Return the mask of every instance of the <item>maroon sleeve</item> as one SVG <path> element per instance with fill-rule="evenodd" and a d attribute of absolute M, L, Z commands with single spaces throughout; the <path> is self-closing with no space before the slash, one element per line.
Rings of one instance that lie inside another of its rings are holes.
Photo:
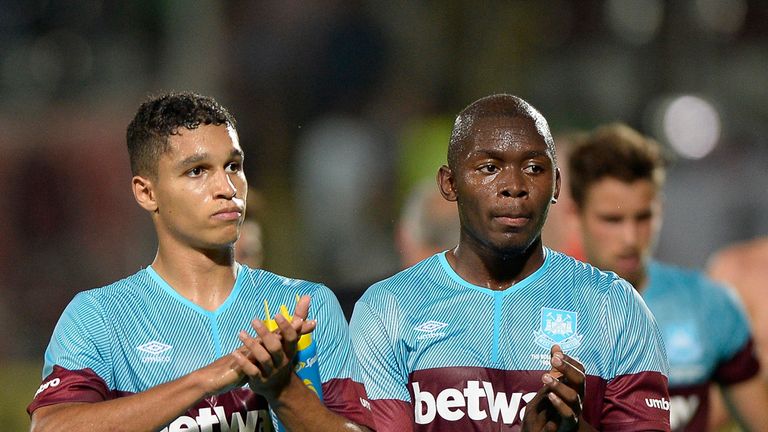
<path fill-rule="evenodd" d="M 377 428 L 377 432 L 412 432 L 415 424 L 414 418 L 413 407 L 407 402 L 396 399 L 371 400 L 371 407 Z"/>
<path fill-rule="evenodd" d="M 33 411 L 40 407 L 61 403 L 80 402 L 97 402 L 115 398 L 115 394 L 108 389 L 105 381 L 90 368 L 79 370 L 69 370 L 55 365 L 51 374 L 46 377 L 37 391 L 33 400 L 27 408 L 27 412 L 31 415 Z"/>
<path fill-rule="evenodd" d="M 670 431 L 668 381 L 666 376 L 658 372 L 648 371 L 639 373 L 618 376 L 607 383 L 604 396 L 605 402 L 602 408 L 601 418 L 601 425 L 592 425 L 603 431 Z"/>
<path fill-rule="evenodd" d="M 759 373 L 760 367 L 759 361 L 756 355 L 753 340 L 750 338 L 746 344 L 730 359 L 718 365 L 713 375 L 713 379 L 718 383 L 726 386 L 745 381 L 755 376 Z"/>
<path fill-rule="evenodd" d="M 342 416 L 360 425 L 365 426 L 372 430 L 376 430 L 370 407 L 365 390 L 363 385 L 348 378 L 341 379 L 337 378 L 324 382 L 322 385 L 323 401 L 326 407 L 333 412 Z"/>

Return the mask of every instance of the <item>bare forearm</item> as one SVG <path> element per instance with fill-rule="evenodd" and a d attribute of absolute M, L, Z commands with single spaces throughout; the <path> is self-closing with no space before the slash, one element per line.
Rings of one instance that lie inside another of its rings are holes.
<path fill-rule="evenodd" d="M 146 391 L 129 396 L 96 403 L 82 403 L 53 405 L 39 408 L 33 415 L 31 428 L 32 432 L 65 430 L 72 431 L 94 431 L 97 424 L 99 429 L 115 431 L 148 431 L 159 430 L 206 396 L 203 387 L 195 375 L 188 375 L 179 379 L 152 388 Z"/>
<path fill-rule="evenodd" d="M 276 399 L 268 402 L 286 428 L 292 432 L 305 432 L 346 431 L 350 432 L 369 431 L 366 427 L 361 426 L 329 410 L 323 404 L 312 391 L 307 388 L 294 373 L 289 384 Z"/>
<path fill-rule="evenodd" d="M 203 368 L 175 380 L 151 388 L 147 390 L 133 395 L 96 403 L 65 403 L 40 407 L 32 414 L 31 432 L 52 431 L 90 431 L 94 430 L 127 431 L 156 431 L 163 427 L 195 405 L 206 396 L 226 390 L 241 379 L 233 361 L 228 355 Z"/>

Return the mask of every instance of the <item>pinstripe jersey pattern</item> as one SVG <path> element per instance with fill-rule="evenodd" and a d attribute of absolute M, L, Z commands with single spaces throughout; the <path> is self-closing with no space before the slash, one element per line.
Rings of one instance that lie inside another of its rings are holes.
<path fill-rule="evenodd" d="M 248 323 L 255 318 L 265 319 L 264 304 L 266 299 L 274 315 L 283 304 L 292 312 L 298 295 L 311 295 L 309 319 L 318 319 L 318 325 L 312 335 L 316 345 L 320 378 L 323 384 L 330 380 L 351 378 L 357 374 L 344 315 L 334 295 L 323 285 L 279 276 L 266 271 L 239 266 L 235 284 L 229 298 L 215 311 L 207 311 L 179 295 L 150 267 L 105 287 L 78 293 L 62 314 L 45 354 L 43 378 L 50 377 L 55 367 L 70 371 L 92 370 L 106 385 L 109 391 L 119 395 L 139 392 L 189 373 L 210 363 L 240 346 L 238 332 L 244 328 L 255 334 Z M 44 406 L 51 389 L 37 393 L 33 406 Z"/>
<path fill-rule="evenodd" d="M 549 369 L 549 346 L 558 341 L 567 354 L 580 360 L 585 366 L 587 375 L 607 383 L 619 376 L 650 372 L 666 375 L 667 365 L 661 336 L 647 307 L 633 288 L 613 273 L 607 273 L 547 248 L 544 264 L 533 274 L 506 290 L 495 291 L 470 284 L 454 273 L 443 252 L 370 287 L 357 303 L 350 326 L 354 348 L 362 367 L 367 393 L 375 408 L 377 400 L 398 400 L 413 405 L 414 381 L 419 373 L 428 371 L 429 381 L 438 387 L 442 372 L 455 378 L 448 378 L 444 387 L 465 385 L 465 378 L 455 379 L 456 370 L 478 368 L 506 371 L 543 371 Z M 558 339 L 557 323 L 564 329 L 567 339 Z M 535 392 L 540 385 L 540 381 L 532 388 L 520 388 L 513 391 Z M 658 399 L 665 397 L 664 389 L 660 389 Z"/>

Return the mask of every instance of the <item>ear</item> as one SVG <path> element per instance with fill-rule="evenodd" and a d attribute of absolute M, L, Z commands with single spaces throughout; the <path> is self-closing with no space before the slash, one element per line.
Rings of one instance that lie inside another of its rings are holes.
<path fill-rule="evenodd" d="M 453 174 L 450 168 L 446 165 L 442 165 L 439 170 L 437 174 L 437 182 L 442 195 L 446 200 L 451 201 L 457 201 L 457 196 L 455 188 L 455 179 Z"/>
<path fill-rule="evenodd" d="M 155 212 L 158 207 L 152 181 L 146 177 L 138 176 L 134 176 L 132 179 L 132 190 L 136 201 L 141 207 L 150 212 Z"/>
<path fill-rule="evenodd" d="M 559 168 L 556 168 L 555 173 L 555 186 L 552 198 L 556 201 L 559 197 L 562 183 L 561 172 Z"/>

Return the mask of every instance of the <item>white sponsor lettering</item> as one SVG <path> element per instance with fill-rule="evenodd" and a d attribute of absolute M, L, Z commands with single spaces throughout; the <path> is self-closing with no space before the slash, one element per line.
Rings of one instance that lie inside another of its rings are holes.
<path fill-rule="evenodd" d="M 669 411 L 670 407 L 670 403 L 665 398 L 659 399 L 645 398 L 645 402 L 647 406 L 667 411 Z"/>
<path fill-rule="evenodd" d="M 210 407 L 203 408 L 199 409 L 197 417 L 182 416 L 173 421 L 168 427 L 164 428 L 161 432 L 179 432 L 183 431 L 214 432 L 214 425 L 220 425 L 219 430 L 222 432 L 256 432 L 260 417 L 268 415 L 265 410 L 261 412 L 257 410 L 248 411 L 245 420 L 240 412 L 234 412 L 228 422 L 224 407 L 219 406 L 215 406 L 212 411 Z"/>
<path fill-rule="evenodd" d="M 691 420 L 698 409 L 700 401 L 697 395 L 684 396 L 678 395 L 670 397 L 670 425 L 673 431 L 688 425 Z"/>
<path fill-rule="evenodd" d="M 180 416 L 173 422 L 169 426 L 166 430 L 169 432 L 194 431 L 201 431 L 193 418 L 188 416 Z"/>
<path fill-rule="evenodd" d="M 522 419 L 525 409 L 520 407 L 521 401 L 528 402 L 535 396 L 535 392 L 531 393 L 513 392 L 509 396 L 504 392 L 495 392 L 491 382 L 474 380 L 468 381 L 464 389 L 447 388 L 439 392 L 436 396 L 428 391 L 422 391 L 418 382 L 412 383 L 414 394 L 414 412 L 416 424 L 429 424 L 438 416 L 442 419 L 450 421 L 458 421 L 466 416 L 475 421 L 490 417 L 495 423 L 500 421 L 505 424 L 513 424 L 517 418 Z M 488 411 L 481 409 L 480 402 L 483 397 L 487 400 Z"/>
<path fill-rule="evenodd" d="M 39 387 L 35 394 L 35 397 L 42 392 L 47 389 L 51 387 L 57 387 L 60 383 L 61 382 L 59 378 L 53 378 L 53 379 L 46 382 Z"/>

